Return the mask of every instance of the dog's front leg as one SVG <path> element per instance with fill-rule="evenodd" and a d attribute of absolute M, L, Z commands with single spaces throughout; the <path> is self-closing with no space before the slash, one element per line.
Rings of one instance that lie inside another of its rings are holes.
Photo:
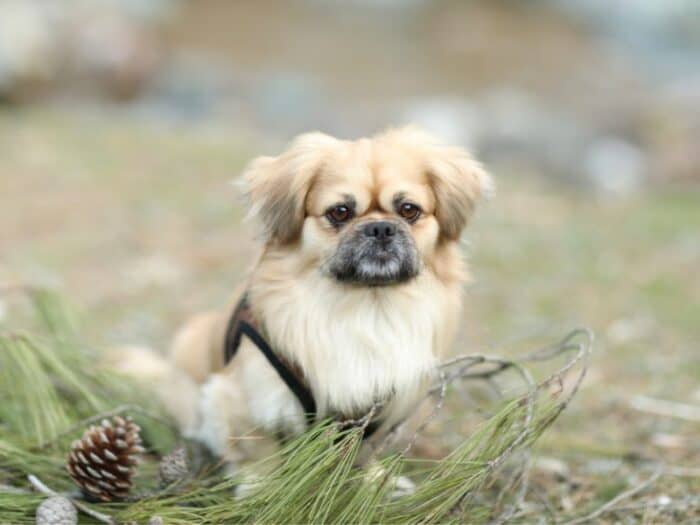
<path fill-rule="evenodd" d="M 274 466 L 274 461 L 265 461 L 264 465 L 259 465 L 259 460 L 271 457 L 278 449 L 279 444 L 275 437 L 259 430 L 253 433 L 249 430 L 255 427 L 247 412 L 245 397 L 233 373 L 223 371 L 212 375 L 200 388 L 199 412 L 200 416 L 199 424 L 190 437 L 202 443 L 215 455 L 223 459 L 226 474 L 230 476 L 240 476 L 240 482 L 235 491 L 236 497 L 243 497 L 254 491 L 262 480 Z"/>
<path fill-rule="evenodd" d="M 234 465 L 242 459 L 241 454 L 233 438 L 236 434 L 235 422 L 243 419 L 237 414 L 244 403 L 243 396 L 230 376 L 222 372 L 214 374 L 200 387 L 199 412 L 199 425 L 192 430 L 190 437 L 203 443 L 215 455 Z"/>

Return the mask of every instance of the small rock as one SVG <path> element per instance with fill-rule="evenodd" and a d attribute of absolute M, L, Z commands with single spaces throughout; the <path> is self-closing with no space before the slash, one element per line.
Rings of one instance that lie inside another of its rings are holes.
<path fill-rule="evenodd" d="M 60 496 L 55 496 L 47 499 L 42 502 L 37 509 L 36 514 L 36 525 L 72 525 L 78 523 L 77 512 L 71 501 L 64 497 Z"/>
<path fill-rule="evenodd" d="M 162 517 L 158 516 L 154 516 L 149 519 L 148 525 L 164 525 L 164 521 Z"/>
<path fill-rule="evenodd" d="M 586 463 L 585 470 L 589 473 L 597 475 L 607 475 L 619 469 L 622 464 L 622 461 L 618 459 L 592 459 Z"/>
<path fill-rule="evenodd" d="M 565 109 L 545 101 L 525 91 L 510 88 L 495 90 L 475 102 L 478 112 L 479 124 L 477 140 L 477 150 L 481 159 L 489 165 L 507 165 L 516 166 L 554 175 L 576 183 L 581 176 L 578 166 L 582 148 L 594 131 L 583 122 L 572 115 Z"/>
<path fill-rule="evenodd" d="M 78 13 L 74 18 L 72 31 L 74 35 L 71 57 L 75 69 L 80 77 L 90 82 L 94 81 L 108 94 L 119 99 L 128 99 L 140 94 L 162 64 L 164 56 L 160 36 L 153 26 L 136 20 L 122 12 L 106 9 L 93 12 Z"/>
<path fill-rule="evenodd" d="M 651 438 L 651 442 L 656 446 L 661 448 L 672 449 L 680 449 L 684 448 L 688 446 L 688 442 L 686 438 L 680 435 L 664 433 L 655 433 Z"/>
<path fill-rule="evenodd" d="M 653 323 L 650 319 L 641 317 L 636 317 L 632 318 L 624 318 L 615 320 L 607 327 L 606 334 L 611 342 L 615 344 L 625 344 L 641 340 L 650 335 L 653 331 Z"/>
<path fill-rule="evenodd" d="M 449 143 L 462 145 L 474 149 L 477 142 L 479 121 L 477 112 L 473 106 L 465 100 L 454 98 L 428 98 L 411 101 L 401 110 L 400 120 L 409 124 L 415 124 L 438 136 L 443 140 Z"/>
<path fill-rule="evenodd" d="M 566 495 L 563 495 L 560 502 L 562 509 L 563 509 L 568 512 L 572 511 L 576 506 L 576 505 L 570 496 Z"/>
<path fill-rule="evenodd" d="M 539 457 L 535 460 L 534 467 L 537 469 L 554 475 L 558 479 L 562 481 L 568 479 L 570 472 L 568 465 L 562 461 L 558 459 L 550 457 Z"/>
<path fill-rule="evenodd" d="M 0 84 L 0 99 L 21 100 L 42 89 L 54 80 L 61 62 L 62 49 L 59 43 L 57 12 L 52 2 L 43 2 L 35 0 L 0 0 Z"/>
<path fill-rule="evenodd" d="M 663 494 L 657 497 L 657 503 L 661 506 L 667 506 L 672 503 L 672 499 L 667 495 Z"/>
<path fill-rule="evenodd" d="M 598 190 L 605 194 L 613 196 L 622 196 L 634 193 L 640 189 L 648 175 L 648 161 L 647 156 L 641 148 L 623 139 L 616 137 L 604 137 L 592 143 L 585 155 L 584 164 L 585 174 Z"/>
<path fill-rule="evenodd" d="M 392 479 L 391 482 L 393 486 L 393 489 L 391 493 L 391 498 L 396 499 L 414 494 L 416 490 L 416 486 L 414 482 L 409 478 L 405 476 L 397 476 Z"/>

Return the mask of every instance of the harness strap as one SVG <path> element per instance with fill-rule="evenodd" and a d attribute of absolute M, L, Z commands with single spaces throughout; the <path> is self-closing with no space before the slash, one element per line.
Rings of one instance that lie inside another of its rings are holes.
<path fill-rule="evenodd" d="M 229 323 L 226 334 L 224 353 L 224 365 L 228 364 L 235 356 L 240 346 L 242 336 L 246 335 L 263 354 L 282 380 L 294 394 L 302 406 L 309 424 L 314 424 L 316 413 L 316 405 L 315 400 L 310 390 L 295 371 L 277 355 L 257 329 L 246 294 L 239 302 Z"/>
<path fill-rule="evenodd" d="M 235 356 L 240 346 L 243 335 L 247 336 L 255 346 L 259 349 L 287 386 L 297 398 L 305 413 L 307 424 L 311 425 L 315 422 L 317 409 L 315 399 L 304 378 L 303 371 L 293 364 L 287 362 L 275 352 L 257 328 L 257 323 L 252 313 L 247 294 L 244 294 L 237 305 L 228 324 L 226 334 L 224 346 L 224 365 L 228 364 Z M 368 424 L 363 435 L 363 439 L 369 438 L 380 426 L 382 422 L 374 420 Z"/>

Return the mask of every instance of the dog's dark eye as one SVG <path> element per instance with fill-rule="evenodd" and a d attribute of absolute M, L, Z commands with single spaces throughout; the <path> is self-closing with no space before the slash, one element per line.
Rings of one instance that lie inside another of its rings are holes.
<path fill-rule="evenodd" d="M 399 205 L 398 210 L 399 215 L 409 222 L 413 222 L 417 220 L 421 213 L 421 208 L 413 203 L 406 202 Z"/>
<path fill-rule="evenodd" d="M 353 214 L 352 210 L 347 206 L 343 205 L 339 205 L 329 209 L 326 213 L 326 216 L 331 223 L 335 225 L 338 225 L 348 221 L 352 218 Z"/>

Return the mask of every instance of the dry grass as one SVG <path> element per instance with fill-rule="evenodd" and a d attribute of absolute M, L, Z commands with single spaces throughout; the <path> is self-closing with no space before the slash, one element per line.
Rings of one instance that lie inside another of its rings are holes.
<path fill-rule="evenodd" d="M 697 343 L 700 339 L 700 235 L 700 191 L 696 188 L 655 188 L 624 200 L 606 201 L 566 190 L 541 180 L 498 173 L 499 195 L 482 212 L 471 230 L 469 251 L 475 282 L 469 288 L 460 352 L 488 348 L 511 357 L 563 333 L 565 327 L 587 324 L 598 333 L 597 356 L 578 399 L 539 443 L 526 499 L 546 508 L 545 517 L 585 515 L 645 480 L 657 463 L 686 468 L 683 476 L 666 474 L 626 504 L 625 515 L 641 521 L 674 523 L 698 519 L 698 502 L 689 498 L 700 491 L 700 429 L 695 421 L 637 411 L 631 402 L 639 395 L 697 406 L 700 401 Z M 240 221 L 243 212 L 229 183 L 249 156 L 260 152 L 217 129 L 167 129 L 112 119 L 39 111 L 0 114 L 0 179 L 3 185 L 0 197 L 0 281 L 50 282 L 86 311 L 86 340 L 102 344 L 145 341 L 163 347 L 176 323 L 194 310 L 226 301 L 252 253 L 252 237 Z M 450 400 L 445 415 L 430 425 L 416 452 L 440 456 L 457 445 L 455 435 L 471 428 L 473 413 L 460 401 Z M 17 317 L 12 301 L 5 300 L 7 325 Z M 65 414 L 56 413 L 41 435 L 60 424 Z M 614 521 L 616 514 L 607 513 L 598 519 Z"/>

